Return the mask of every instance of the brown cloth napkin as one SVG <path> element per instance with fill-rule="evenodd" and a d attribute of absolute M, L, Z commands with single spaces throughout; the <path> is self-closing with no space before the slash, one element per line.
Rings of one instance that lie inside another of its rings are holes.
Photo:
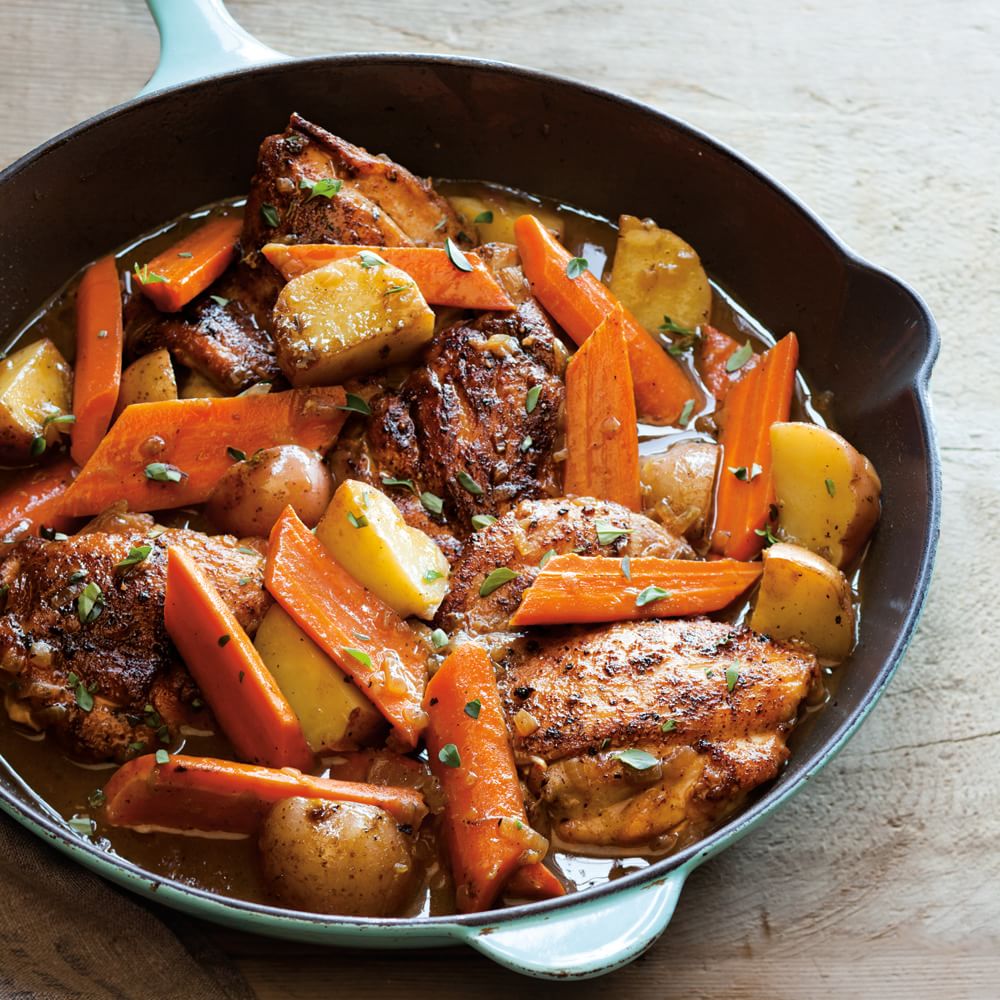
<path fill-rule="evenodd" d="M 7 817 L 0 815 L 0 1000 L 67 998 L 74 1000 L 121 1000 L 167 998 L 174 1000 L 252 1000 L 254 995 L 230 960 L 205 938 L 205 925 L 198 920 L 149 904 L 102 880 L 34 837 Z"/>

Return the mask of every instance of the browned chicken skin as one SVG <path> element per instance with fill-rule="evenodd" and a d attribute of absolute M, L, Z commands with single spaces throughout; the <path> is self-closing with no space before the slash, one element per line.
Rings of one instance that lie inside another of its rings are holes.
<path fill-rule="evenodd" d="M 788 753 L 785 742 L 801 703 L 819 672 L 813 653 L 774 642 L 743 627 L 698 619 L 647 621 L 573 630 L 539 630 L 511 651 L 502 664 L 499 680 L 518 760 L 533 763 L 529 783 L 547 809 L 554 835 L 563 842 L 612 848 L 663 849 L 695 837 L 740 805 L 749 790 L 776 776 Z M 638 767 L 618 755 L 628 749 L 641 749 L 657 760 L 638 758 Z"/>
<path fill-rule="evenodd" d="M 163 620 L 167 547 L 180 544 L 192 554 L 246 629 L 253 633 L 271 601 L 263 588 L 263 558 L 259 550 L 230 536 L 208 536 L 192 530 L 156 529 L 151 516 L 108 513 L 99 518 L 83 532 L 66 540 L 46 541 L 33 536 L 10 547 L 0 562 L 0 580 L 8 588 L 0 624 L 0 669 L 3 673 L 7 711 L 15 721 L 49 731 L 78 757 L 90 760 L 122 760 L 142 748 L 149 750 L 172 742 L 182 724 L 194 722 L 206 729 L 207 715 L 192 704 L 198 691 L 173 651 Z M 81 623 L 77 600 L 91 581 L 100 587 L 104 606 L 92 621 Z M 133 567 L 115 568 L 134 546 L 152 545 L 148 557 Z"/>

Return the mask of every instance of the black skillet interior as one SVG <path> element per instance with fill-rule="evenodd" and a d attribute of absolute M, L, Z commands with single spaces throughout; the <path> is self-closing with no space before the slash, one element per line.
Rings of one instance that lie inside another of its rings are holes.
<path fill-rule="evenodd" d="M 893 279 L 855 259 L 786 193 L 725 149 L 647 108 L 615 96 L 531 72 L 458 59 L 367 55 L 315 59 L 254 70 L 180 88 L 118 109 L 50 143 L 0 175 L 0 334 L 12 331 L 79 267 L 99 255 L 195 206 L 246 191 L 262 136 L 282 130 L 292 110 L 373 151 L 384 151 L 419 174 L 491 180 L 560 199 L 613 219 L 621 212 L 652 217 L 682 234 L 697 248 L 710 273 L 775 333 L 794 328 L 801 339 L 802 366 L 816 387 L 834 392 L 834 414 L 843 433 L 873 460 L 883 479 L 885 511 L 868 563 L 860 646 L 844 670 L 837 698 L 808 730 L 781 781 L 783 788 L 813 770 L 881 688 L 912 632 L 927 583 L 937 531 L 939 486 L 936 454 L 923 392 L 938 345 L 932 318 L 916 296 Z"/>

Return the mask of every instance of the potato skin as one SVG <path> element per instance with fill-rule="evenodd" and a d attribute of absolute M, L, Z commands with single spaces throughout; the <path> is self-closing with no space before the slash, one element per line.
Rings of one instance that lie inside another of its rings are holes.
<path fill-rule="evenodd" d="M 259 834 L 258 848 L 264 882 L 273 895 L 287 906 L 312 912 L 377 917 L 397 915 L 412 897 L 419 879 L 412 852 L 411 835 L 402 832 L 389 814 L 375 806 L 291 797 L 275 805 L 264 820 Z"/>
<path fill-rule="evenodd" d="M 719 451 L 718 445 L 700 441 L 682 441 L 664 452 L 644 459 L 640 467 L 640 476 L 644 489 L 644 507 L 651 513 L 672 533 L 695 541 L 703 536 L 712 502 Z"/>
<path fill-rule="evenodd" d="M 294 444 L 263 449 L 244 461 L 237 462 L 222 476 L 206 505 L 206 512 L 217 527 L 238 536 L 266 536 L 286 506 L 290 503 L 307 526 L 313 526 L 318 522 L 330 500 L 332 489 L 329 473 L 320 454 Z"/>
<path fill-rule="evenodd" d="M 56 444 L 61 436 L 60 425 L 43 423 L 47 417 L 72 412 L 72 370 L 52 341 L 46 338 L 26 345 L 0 361 L 0 463 L 20 466 L 34 463 L 38 459 L 30 453 L 35 436 L 44 436 L 49 446 Z"/>
<path fill-rule="evenodd" d="M 178 399 L 177 383 L 169 351 L 165 348 L 161 348 L 137 359 L 122 372 L 118 401 L 115 410 L 115 419 L 129 404 Z"/>

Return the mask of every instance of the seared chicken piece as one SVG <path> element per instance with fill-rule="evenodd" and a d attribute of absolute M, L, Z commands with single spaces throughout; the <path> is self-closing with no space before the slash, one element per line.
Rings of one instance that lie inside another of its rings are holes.
<path fill-rule="evenodd" d="M 750 790 L 775 777 L 789 753 L 785 742 L 800 705 L 819 673 L 815 656 L 803 648 L 776 643 L 743 627 L 699 619 L 643 621 L 582 629 L 538 632 L 506 655 L 499 680 L 519 762 L 532 762 L 528 781 L 548 813 L 556 840 L 608 849 L 663 850 L 696 837 L 740 805 Z"/>
<path fill-rule="evenodd" d="M 91 761 L 123 760 L 134 753 L 170 744 L 186 721 L 209 729 L 209 716 L 195 704 L 198 690 L 179 661 L 163 625 L 167 547 L 178 544 L 189 551 L 247 630 L 253 633 L 271 601 L 263 587 L 263 542 L 240 543 L 231 536 L 208 536 L 195 531 L 156 528 L 151 516 L 107 513 L 78 535 L 65 540 L 46 541 L 33 536 L 12 546 L 0 561 L 0 580 L 7 592 L 0 620 L 0 679 L 4 684 L 6 709 L 13 720 L 50 732 L 75 755 Z M 101 597 L 87 621 L 89 605 L 78 601 L 88 584 L 97 584 Z M 132 566 L 118 567 L 134 547 L 152 545 L 148 557 Z"/>
<path fill-rule="evenodd" d="M 462 232 L 459 219 L 446 200 L 435 192 L 430 184 L 384 156 L 375 156 L 293 113 L 284 133 L 263 139 L 246 207 L 242 243 L 244 254 L 251 255 L 267 242 L 368 244 L 373 245 L 442 245 L 446 237 L 469 242 Z M 327 180 L 341 182 L 339 190 L 325 194 L 313 192 L 313 183 Z"/>
<path fill-rule="evenodd" d="M 560 476 L 553 454 L 558 444 L 564 389 L 565 350 L 539 308 L 530 300 L 513 313 L 487 313 L 472 321 L 458 323 L 437 334 L 422 364 L 409 376 L 399 392 L 378 398 L 368 421 L 367 455 L 355 460 L 354 474 L 360 479 L 375 474 L 413 480 L 417 487 L 416 495 L 395 489 L 390 492 L 409 522 L 423 529 L 431 519 L 461 539 L 473 531 L 473 515 L 501 515 L 522 499 L 558 494 Z M 443 515 L 429 517 L 418 497 L 425 490 L 443 500 Z M 456 547 L 451 543 L 444 550 L 452 556 Z"/>
<path fill-rule="evenodd" d="M 524 501 L 494 524 L 468 537 L 452 572 L 449 591 L 437 615 L 436 623 L 452 634 L 460 630 L 473 635 L 504 629 L 526 590 L 540 571 L 539 564 L 545 554 L 575 552 L 588 556 L 654 556 L 662 558 L 694 558 L 692 548 L 647 517 L 632 512 L 618 504 L 586 498 Z M 506 567 L 519 574 L 485 598 L 478 594 L 484 579 L 497 567 Z M 620 531 L 613 540 L 601 545 L 597 529 Z"/>

